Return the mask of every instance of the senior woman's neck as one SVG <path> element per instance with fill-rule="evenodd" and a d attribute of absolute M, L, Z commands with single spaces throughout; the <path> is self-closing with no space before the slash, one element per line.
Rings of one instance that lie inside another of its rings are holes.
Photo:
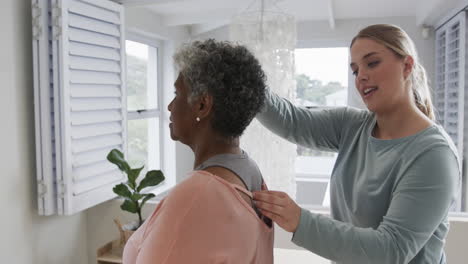
<path fill-rule="evenodd" d="M 241 154 L 242 151 L 239 145 L 239 138 L 228 139 L 224 138 L 218 138 L 216 139 L 212 139 L 197 145 L 191 146 L 194 153 L 195 158 L 194 163 L 194 168 L 198 167 L 202 163 L 212 157 L 217 155 L 224 154 Z"/>

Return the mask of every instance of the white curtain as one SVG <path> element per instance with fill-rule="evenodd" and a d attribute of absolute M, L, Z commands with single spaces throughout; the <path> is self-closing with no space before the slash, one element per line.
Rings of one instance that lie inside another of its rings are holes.
<path fill-rule="evenodd" d="M 294 17 L 278 11 L 265 11 L 265 6 L 262 0 L 259 11 L 247 11 L 234 18 L 230 26 L 230 36 L 231 40 L 247 46 L 254 54 L 260 62 L 267 77 L 269 89 L 280 96 L 292 100 L 295 96 L 294 59 L 294 51 L 296 43 L 296 23 Z M 288 193 L 294 199 L 296 192 L 295 171 L 294 165 L 296 154 L 296 146 L 289 142 L 275 135 L 262 126 L 256 119 L 252 122 L 241 139 L 241 146 L 257 163 L 270 190 L 280 190 Z"/>

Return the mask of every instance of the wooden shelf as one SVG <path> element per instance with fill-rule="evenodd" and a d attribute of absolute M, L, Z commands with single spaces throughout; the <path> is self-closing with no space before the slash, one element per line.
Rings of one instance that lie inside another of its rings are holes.
<path fill-rule="evenodd" d="M 97 263 L 100 264 L 122 264 L 122 258 L 123 248 L 120 244 L 120 240 L 115 240 L 113 241 L 108 243 L 102 247 L 98 249 L 97 254 Z"/>
<path fill-rule="evenodd" d="M 122 258 L 124 246 L 127 241 L 134 231 L 128 230 L 124 230 L 119 220 L 114 218 L 115 225 L 116 224 L 120 234 L 120 239 L 112 240 L 114 241 L 109 242 L 97 250 L 97 264 L 122 264 Z"/>

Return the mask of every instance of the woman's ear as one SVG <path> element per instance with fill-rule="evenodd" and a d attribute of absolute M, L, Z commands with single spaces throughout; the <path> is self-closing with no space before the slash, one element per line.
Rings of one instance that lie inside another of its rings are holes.
<path fill-rule="evenodd" d="M 409 55 L 405 57 L 404 62 L 404 79 L 406 80 L 411 73 L 412 73 L 414 65 L 414 60 L 412 56 Z"/>
<path fill-rule="evenodd" d="M 202 120 L 207 118 L 209 114 L 210 114 L 213 107 L 213 98 L 210 94 L 205 94 L 200 96 L 195 100 L 194 105 L 194 111 L 197 116 L 198 117 Z"/>

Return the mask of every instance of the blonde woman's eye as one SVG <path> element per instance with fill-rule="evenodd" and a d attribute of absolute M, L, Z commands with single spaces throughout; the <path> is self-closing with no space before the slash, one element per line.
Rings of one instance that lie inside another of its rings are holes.
<path fill-rule="evenodd" d="M 372 61 L 374 62 L 370 62 L 368 65 L 369 67 L 373 67 L 377 66 L 380 62 L 381 61 Z"/>

